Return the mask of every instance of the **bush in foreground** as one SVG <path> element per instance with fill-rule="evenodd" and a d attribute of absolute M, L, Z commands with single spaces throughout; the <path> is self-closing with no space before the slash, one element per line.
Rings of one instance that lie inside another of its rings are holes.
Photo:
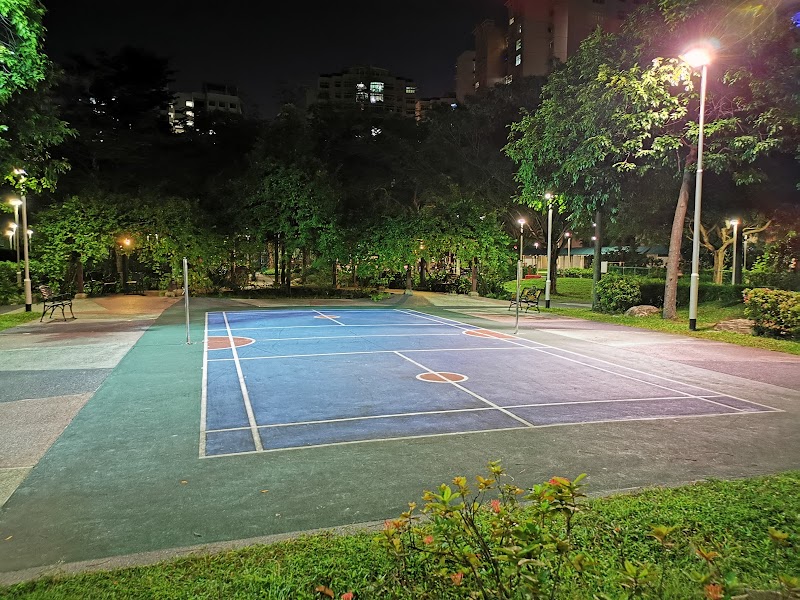
<path fill-rule="evenodd" d="M 754 330 L 757 335 L 791 338 L 800 338 L 800 292 L 795 292 L 762 288 L 744 290 L 745 315 L 754 321 Z"/>

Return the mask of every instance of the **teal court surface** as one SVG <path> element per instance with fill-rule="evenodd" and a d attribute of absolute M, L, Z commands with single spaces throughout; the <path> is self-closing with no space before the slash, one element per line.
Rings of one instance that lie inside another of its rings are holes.
<path fill-rule="evenodd" d="M 483 432 L 532 429 L 559 425 L 731 415 L 780 411 L 769 406 L 646 371 L 622 366 L 591 356 L 439 316 L 404 309 L 316 309 L 301 308 L 206 313 L 199 456 L 206 459 L 256 453 Z"/>

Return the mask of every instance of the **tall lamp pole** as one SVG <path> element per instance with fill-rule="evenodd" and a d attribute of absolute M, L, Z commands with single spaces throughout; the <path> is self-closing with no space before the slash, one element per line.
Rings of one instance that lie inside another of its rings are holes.
<path fill-rule="evenodd" d="M 729 222 L 733 229 L 733 245 L 732 268 L 732 274 L 731 283 L 735 285 L 737 282 L 737 278 L 738 256 L 737 252 L 738 228 L 739 223 L 738 219 L 731 219 Z"/>
<path fill-rule="evenodd" d="M 518 334 L 519 310 L 521 291 L 521 285 L 523 262 L 523 236 L 525 221 L 524 219 L 519 219 L 518 222 L 520 226 L 519 253 L 519 257 L 517 267 L 516 304 L 515 323 L 514 335 Z"/>
<path fill-rule="evenodd" d="M 16 226 L 15 231 L 16 257 L 16 263 L 17 269 L 16 273 L 17 277 L 17 285 L 22 286 L 22 280 L 20 268 L 20 259 L 19 236 L 19 208 L 22 202 L 19 198 L 13 198 L 8 201 L 14 207 L 14 221 Z"/>
<path fill-rule="evenodd" d="M 694 68 L 701 67 L 701 81 L 699 119 L 699 128 L 694 210 L 694 222 L 692 252 L 692 270 L 690 284 L 689 329 L 693 331 L 697 329 L 697 318 L 699 287 L 699 261 L 702 193 L 704 132 L 706 89 L 707 85 L 707 66 L 712 61 L 708 48 L 697 47 L 686 52 L 680 58 L 690 66 Z"/>
<path fill-rule="evenodd" d="M 24 276 L 25 311 L 29 313 L 32 309 L 32 295 L 29 264 L 29 236 L 25 234 L 28 232 L 27 215 L 27 204 L 25 195 L 21 195 L 22 219 L 22 229 L 24 268 Z M 23 182 L 27 172 L 22 169 L 14 169 L 14 174 L 20 177 Z"/>
<path fill-rule="evenodd" d="M 566 231 L 564 235 L 567 239 L 567 247 L 568 255 L 567 253 L 568 261 L 568 267 L 571 268 L 571 233 Z"/>
<path fill-rule="evenodd" d="M 545 307 L 550 309 L 551 277 L 552 227 L 553 210 L 552 205 L 553 194 L 549 193 L 545 193 L 545 199 L 548 200 L 548 217 L 547 240 L 547 269 L 545 289 Z"/>

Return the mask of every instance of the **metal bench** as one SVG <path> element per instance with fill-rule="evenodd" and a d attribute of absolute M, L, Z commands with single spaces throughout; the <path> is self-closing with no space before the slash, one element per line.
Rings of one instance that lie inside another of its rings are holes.
<path fill-rule="evenodd" d="M 50 311 L 50 318 L 53 318 L 54 310 L 61 307 L 63 320 L 66 321 L 65 312 L 65 308 L 69 307 L 73 319 L 75 318 L 72 309 L 72 299 L 70 294 L 54 294 L 49 285 L 40 285 L 39 289 L 42 295 L 43 305 L 43 312 L 40 321 L 41 323 L 47 311 Z"/>
<path fill-rule="evenodd" d="M 535 287 L 530 287 L 521 294 L 519 302 L 520 307 L 525 306 L 525 312 L 527 312 L 530 307 L 534 307 L 538 313 L 540 312 L 539 305 L 539 299 L 543 290 Z M 513 295 L 508 310 L 516 304 L 516 296 Z"/>

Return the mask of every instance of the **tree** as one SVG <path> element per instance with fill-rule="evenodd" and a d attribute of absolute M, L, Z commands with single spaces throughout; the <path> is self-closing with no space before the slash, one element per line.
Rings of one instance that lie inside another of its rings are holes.
<path fill-rule="evenodd" d="M 46 56 L 42 51 L 44 29 L 41 23 L 45 8 L 36 0 L 0 0 L 0 177 L 17 187 L 36 190 L 54 187 L 57 175 L 67 169 L 67 162 L 49 156 L 49 148 L 60 143 L 73 132 L 59 119 L 49 92 L 54 73 Z M 27 174 L 23 185 L 13 174 L 14 169 L 24 169 Z"/>
<path fill-rule="evenodd" d="M 693 0 L 665 0 L 642 7 L 620 35 L 595 33 L 545 85 L 543 107 L 514 124 L 508 152 L 519 164 L 518 178 L 527 201 L 541 204 L 541 195 L 550 187 L 563 194 L 564 209 L 574 215 L 602 208 L 613 214 L 619 208 L 616 202 L 629 180 L 670 168 L 680 183 L 672 227 L 665 293 L 664 318 L 675 317 L 680 250 L 691 183 L 697 155 L 696 92 L 690 68 L 676 59 L 662 58 L 682 51 L 684 31 L 716 31 L 726 60 L 718 61 L 710 87 L 706 131 L 706 167 L 715 171 L 732 171 L 738 183 L 751 183 L 759 177 L 752 167 L 759 157 L 796 143 L 798 133 L 797 76 L 800 63 L 797 34 L 788 16 L 766 10 L 730 11 L 730 4 L 722 0 L 700 3 Z M 752 17 L 746 23 L 731 17 L 742 14 Z"/>

